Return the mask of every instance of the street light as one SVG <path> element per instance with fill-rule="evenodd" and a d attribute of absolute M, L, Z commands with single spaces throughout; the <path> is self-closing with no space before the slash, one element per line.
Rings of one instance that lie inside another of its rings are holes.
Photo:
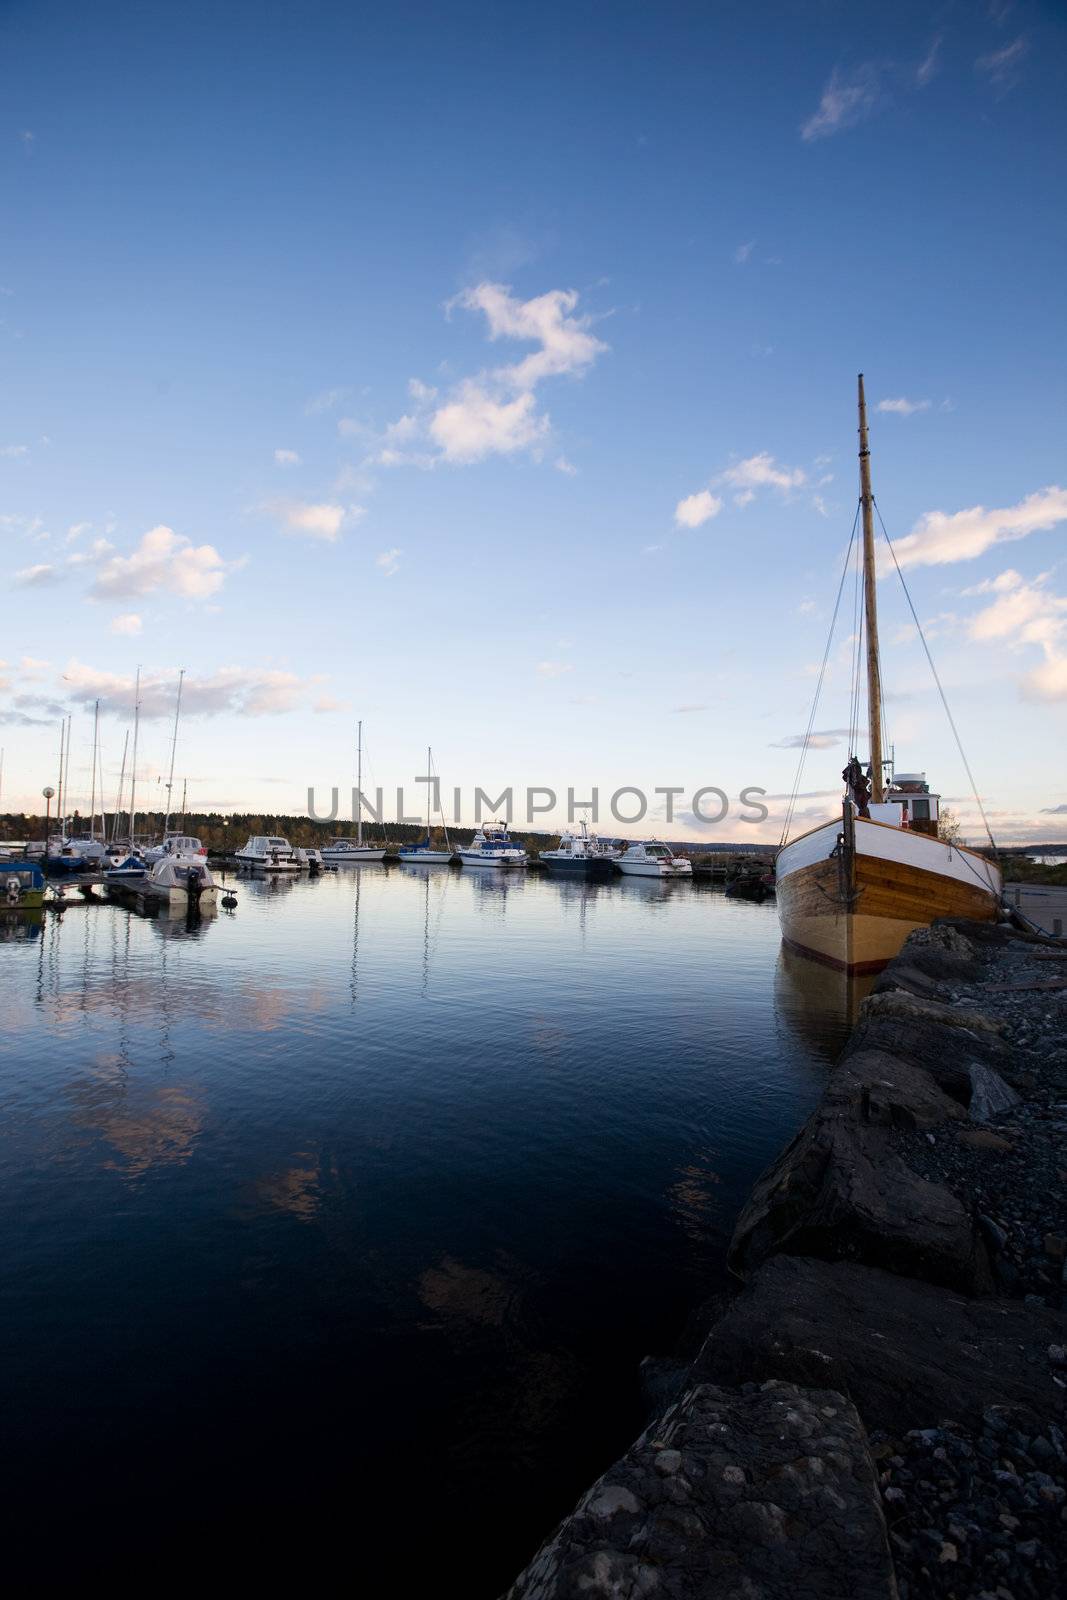
<path fill-rule="evenodd" d="M 46 800 L 46 832 L 44 846 L 44 856 L 46 860 L 48 855 L 50 801 L 55 793 L 54 788 L 46 785 L 42 791 L 43 796 Z"/>

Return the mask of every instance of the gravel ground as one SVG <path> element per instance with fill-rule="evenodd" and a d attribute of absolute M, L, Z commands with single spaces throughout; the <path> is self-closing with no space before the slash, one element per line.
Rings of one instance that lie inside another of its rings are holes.
<path fill-rule="evenodd" d="M 922 1600 L 931 1595 L 952 1600 L 1048 1600 L 1067 1591 L 1067 1439 L 1054 1423 L 1038 1436 L 1019 1431 L 1010 1412 L 993 1407 L 985 1413 L 981 1433 L 970 1433 L 951 1421 L 895 1439 L 879 1431 L 869 1437 L 878 1470 L 901 1600 Z"/>
<path fill-rule="evenodd" d="M 1000 1293 L 1021 1298 L 1033 1296 L 1054 1309 L 1067 1309 L 1067 958 L 1022 940 L 982 952 L 984 982 L 948 985 L 942 997 L 962 1010 L 974 1010 L 1001 1023 L 1003 1039 L 1015 1050 L 1009 1080 L 1020 1101 L 977 1127 L 962 1129 L 946 1124 L 928 1133 L 899 1133 L 900 1153 L 922 1176 L 944 1183 L 976 1213 L 991 1255 Z"/>

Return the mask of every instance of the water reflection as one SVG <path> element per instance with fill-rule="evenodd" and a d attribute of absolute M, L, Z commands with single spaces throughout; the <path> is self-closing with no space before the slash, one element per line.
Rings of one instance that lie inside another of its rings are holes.
<path fill-rule="evenodd" d="M 848 1037 L 864 998 L 868 995 L 875 980 L 874 975 L 859 976 L 846 974 L 804 957 L 782 945 L 779 950 L 774 972 L 774 1000 L 776 1012 L 783 1026 L 807 1050 L 830 1065 L 836 1060 Z"/>

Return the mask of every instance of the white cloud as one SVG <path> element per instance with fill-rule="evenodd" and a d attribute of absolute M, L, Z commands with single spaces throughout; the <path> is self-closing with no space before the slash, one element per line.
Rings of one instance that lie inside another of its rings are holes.
<path fill-rule="evenodd" d="M 785 494 L 791 489 L 803 486 L 807 480 L 807 475 L 801 468 L 791 469 L 780 464 L 767 452 L 761 452 L 724 470 L 718 481 L 729 484 L 743 492 L 756 490 L 763 487 L 772 487 Z"/>
<path fill-rule="evenodd" d="M 39 563 L 15 572 L 13 580 L 16 585 L 22 587 L 42 587 L 51 585 L 61 581 L 61 574 L 56 567 L 47 563 Z"/>
<path fill-rule="evenodd" d="M 335 503 L 281 502 L 269 508 L 282 520 L 284 532 L 330 542 L 336 541 L 346 520 L 357 520 L 365 514 L 365 508 L 357 506 L 346 507 Z"/>
<path fill-rule="evenodd" d="M 1067 699 L 1067 650 L 1063 647 L 1067 634 L 1067 597 L 1058 596 L 1047 588 L 1048 573 L 1027 582 L 1017 571 L 1009 570 L 975 588 L 969 593 L 995 593 L 997 598 L 973 616 L 968 623 L 970 638 L 982 644 L 1003 642 L 1014 648 L 1037 645 L 1045 655 L 1043 663 L 1026 674 L 1020 683 L 1025 698 L 1037 700 Z"/>
<path fill-rule="evenodd" d="M 550 426 L 548 416 L 538 415 L 534 395 L 526 391 L 509 401 L 495 398 L 483 385 L 474 380 L 468 380 L 461 388 L 456 398 L 436 411 L 430 423 L 430 434 L 446 461 L 458 464 L 469 464 L 483 459 L 490 454 L 510 454 L 529 449 L 545 438 Z"/>
<path fill-rule="evenodd" d="M 294 710 L 304 703 L 318 679 L 303 679 L 294 673 L 273 669 L 236 667 L 225 667 L 206 675 L 187 673 L 183 685 L 182 712 L 191 716 L 237 715 L 256 716 L 279 714 Z M 89 666 L 73 659 L 63 674 L 63 683 L 70 697 L 81 704 L 91 704 L 99 697 L 101 709 L 125 716 L 129 713 L 134 691 L 134 677 L 115 674 Z M 174 715 L 177 669 L 168 672 L 142 673 L 140 685 L 142 718 L 170 718 Z"/>
<path fill-rule="evenodd" d="M 29 447 L 23 444 L 0 446 L 0 458 L 16 459 L 26 457 L 29 453 Z"/>
<path fill-rule="evenodd" d="M 302 459 L 298 452 L 290 449 L 282 448 L 274 449 L 273 455 L 276 463 L 283 466 L 302 464 Z"/>
<path fill-rule="evenodd" d="M 679 501 L 675 509 L 674 518 L 677 525 L 692 528 L 699 527 L 716 516 L 721 511 L 723 502 L 707 489 L 693 494 Z"/>
<path fill-rule="evenodd" d="M 400 549 L 394 548 L 378 554 L 375 559 L 376 564 L 384 577 L 390 578 L 397 572 L 399 565 L 399 559 L 403 553 Z"/>
<path fill-rule="evenodd" d="M 69 544 L 75 542 L 92 528 L 91 522 L 80 522 L 69 526 L 64 542 Z"/>
<path fill-rule="evenodd" d="M 900 567 L 943 564 L 976 558 L 996 544 L 1021 539 L 1034 532 L 1048 530 L 1067 519 L 1067 490 L 1052 485 L 1030 495 L 1014 506 L 1002 509 L 988 509 L 976 506 L 950 515 L 939 511 L 929 512 L 918 521 L 912 531 L 895 546 Z"/>
<path fill-rule="evenodd" d="M 564 455 L 557 457 L 554 463 L 555 469 L 565 475 L 572 477 L 578 475 L 578 468 Z"/>
<path fill-rule="evenodd" d="M 506 285 L 485 282 L 464 291 L 448 304 L 449 313 L 457 307 L 485 314 L 490 340 L 511 339 L 536 344 L 539 348 L 516 362 L 460 380 L 438 405 L 437 391 L 414 378 L 408 389 L 416 408 L 388 426 L 369 459 L 381 465 L 415 465 L 429 468 L 440 462 L 463 466 L 494 456 L 538 451 L 551 433 L 550 417 L 538 409 L 534 390 L 548 378 L 583 375 L 607 346 L 590 332 L 590 318 L 574 314 L 579 296 L 574 290 L 554 290 L 526 301 L 515 298 Z"/>
<path fill-rule="evenodd" d="M 916 401 L 909 400 L 905 396 L 900 398 L 880 400 L 876 407 L 877 412 L 898 414 L 906 417 L 918 412 L 928 411 L 931 407 L 931 401 L 927 399 Z"/>
<path fill-rule="evenodd" d="M 562 676 L 573 670 L 572 664 L 550 660 L 546 660 L 537 664 L 536 671 L 540 676 L 551 678 Z"/>
<path fill-rule="evenodd" d="M 880 94 L 877 71 L 870 65 L 862 65 L 847 75 L 835 68 L 823 93 L 817 110 L 800 126 L 802 140 L 810 142 L 829 136 L 855 125 L 870 115 L 879 102 Z"/>
<path fill-rule="evenodd" d="M 204 599 L 216 593 L 225 581 L 227 566 L 217 550 L 209 544 L 194 547 L 190 540 L 164 525 L 159 525 L 144 534 L 135 550 L 128 556 L 105 554 L 90 592 L 93 598 L 104 599 L 143 595 L 158 589 L 188 599 Z"/>
<path fill-rule="evenodd" d="M 741 265 L 747 264 L 750 259 L 756 243 L 755 238 L 739 245 L 734 252 L 733 259 L 736 264 Z"/>
<path fill-rule="evenodd" d="M 136 636 L 142 632 L 142 619 L 138 613 L 125 613 L 115 616 L 110 625 L 110 630 L 113 634 L 127 636 Z"/>

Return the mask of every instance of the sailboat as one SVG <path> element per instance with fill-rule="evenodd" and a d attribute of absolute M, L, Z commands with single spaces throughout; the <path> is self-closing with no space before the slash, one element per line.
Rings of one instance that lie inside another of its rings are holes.
<path fill-rule="evenodd" d="M 853 751 L 844 773 L 846 788 L 840 816 L 785 843 L 776 856 L 777 899 L 783 940 L 789 948 L 850 974 L 876 973 L 896 955 L 910 932 L 947 916 L 988 922 L 998 919 L 1002 889 L 1002 872 L 988 857 L 938 835 L 939 795 L 929 787 L 924 773 L 896 774 L 893 762 L 883 758 L 882 701 L 870 460 L 863 374 L 858 379 L 860 495 L 869 750 L 869 767 L 866 773 Z"/>
<path fill-rule="evenodd" d="M 362 803 L 362 719 L 357 724 L 357 837 L 355 842 L 349 839 L 334 839 L 321 850 L 322 861 L 333 865 L 350 862 L 382 861 L 387 853 L 385 847 L 363 846 Z"/>
<path fill-rule="evenodd" d="M 454 853 L 448 839 L 447 827 L 443 824 L 447 849 L 443 850 L 433 848 L 431 842 L 431 823 L 434 789 L 432 759 L 432 750 L 428 747 L 427 760 L 427 812 L 426 837 L 422 843 L 401 847 L 398 852 L 399 858 L 403 863 L 432 865 L 450 863 Z"/>

